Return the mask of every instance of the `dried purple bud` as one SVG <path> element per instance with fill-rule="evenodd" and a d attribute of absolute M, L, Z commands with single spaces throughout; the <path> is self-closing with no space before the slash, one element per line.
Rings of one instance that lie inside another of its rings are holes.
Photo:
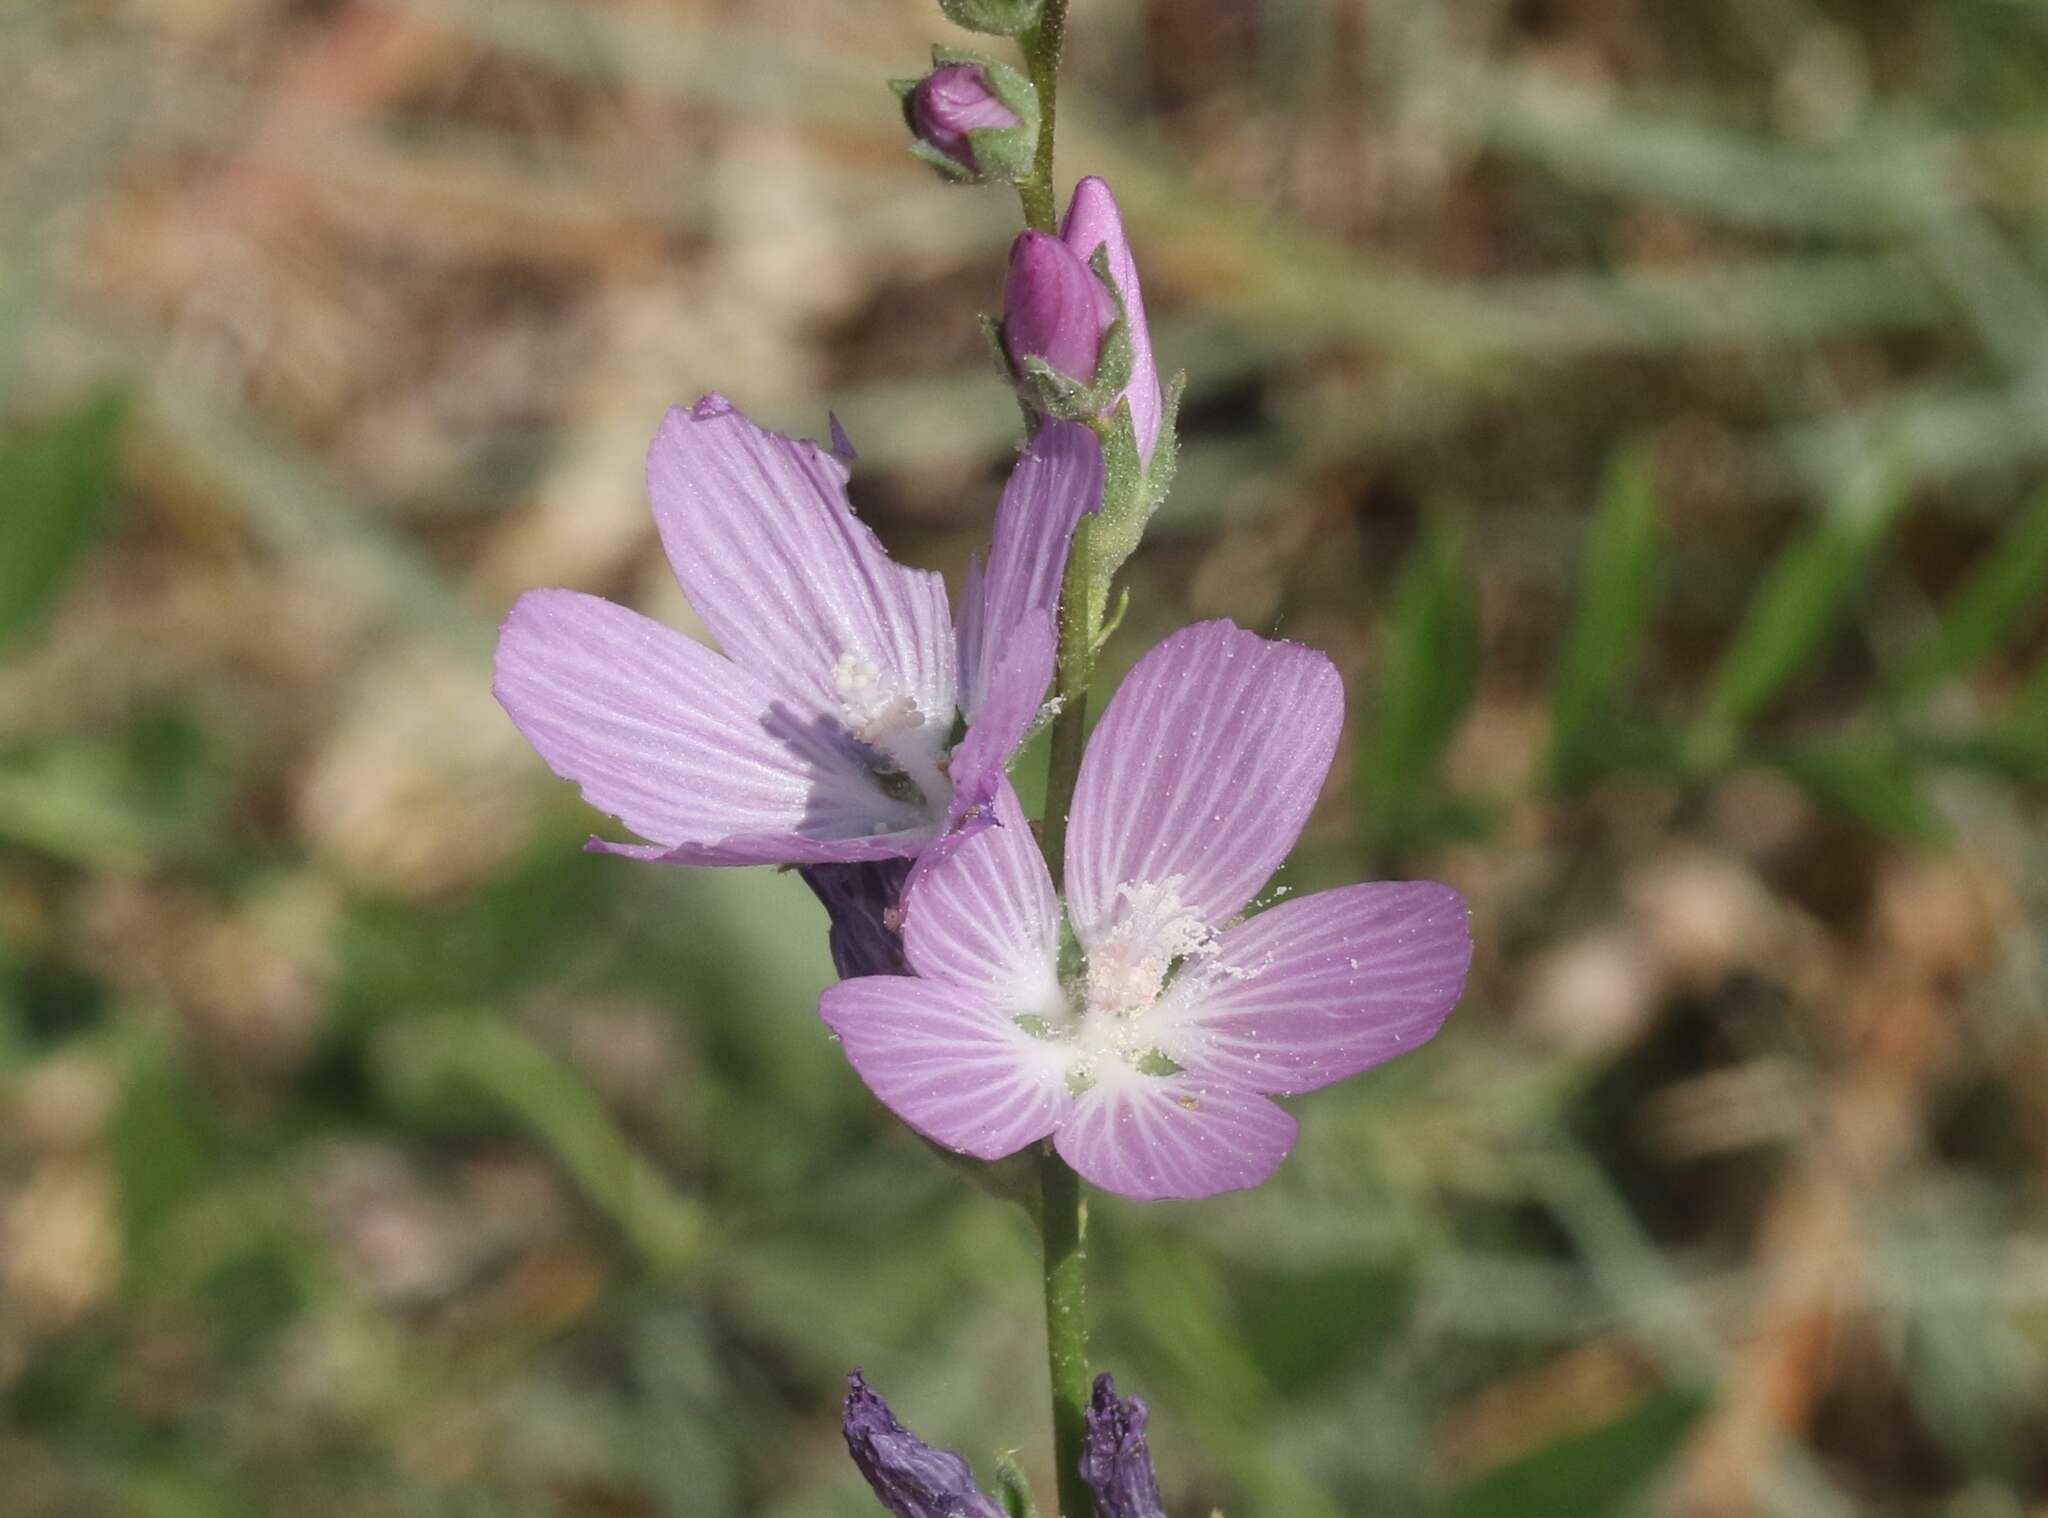
<path fill-rule="evenodd" d="M 909 858 L 814 865 L 801 868 L 798 872 L 827 910 L 829 921 L 828 941 L 836 970 L 842 978 L 909 974 L 901 934 L 900 899 L 912 862 Z"/>
<path fill-rule="evenodd" d="M 1006 1518 L 1002 1509 L 975 1484 L 968 1462 L 957 1452 L 932 1449 L 904 1428 L 857 1370 L 848 1376 L 849 1390 L 844 1404 L 843 1431 L 852 1458 L 884 1507 L 896 1518 Z"/>
<path fill-rule="evenodd" d="M 1093 380 L 1105 336 L 1116 319 L 1116 301 L 1088 264 L 1057 237 L 1027 229 L 1012 245 L 1004 294 L 1003 341 L 1010 360 L 1022 370 L 1027 359 L 1036 358 L 1084 386 Z"/>
<path fill-rule="evenodd" d="M 1081 1474 L 1095 1496 L 1099 1518 L 1164 1518 L 1164 1510 L 1146 1439 L 1149 1411 L 1142 1398 L 1117 1399 L 1112 1376 L 1105 1372 L 1097 1376 L 1088 1413 Z"/>
<path fill-rule="evenodd" d="M 939 67 L 924 77 L 910 94 L 908 109 L 913 130 L 919 139 L 972 173 L 979 170 L 969 132 L 981 128 L 1013 128 L 1021 125 L 1018 115 L 1002 102 L 991 88 L 982 66 L 974 63 L 958 63 Z"/>

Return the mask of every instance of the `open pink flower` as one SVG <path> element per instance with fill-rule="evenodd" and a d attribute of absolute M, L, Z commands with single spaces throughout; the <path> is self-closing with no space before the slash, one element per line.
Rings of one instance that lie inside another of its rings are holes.
<path fill-rule="evenodd" d="M 1362 884 L 1315 894 L 1236 920 L 1297 840 L 1331 762 L 1343 714 L 1340 679 L 1322 653 L 1215 622 L 1193 625 L 1158 645 L 1128 676 L 1101 719 L 1084 757 L 1070 820 L 1064 908 L 1007 781 L 995 801 L 995 826 L 950 838 L 921 861 L 904 900 L 904 947 L 912 975 L 847 979 L 824 993 L 820 1011 L 869 1089 L 916 1130 L 943 1146 L 989 1160 L 1048 1137 L 1081 1175 L 1102 1188 L 1140 1199 L 1193 1198 L 1263 1182 L 1293 1145 L 1296 1122 L 1268 1096 L 1315 1089 L 1420 1046 L 1434 1034 L 1459 996 L 1472 951 L 1466 910 L 1457 892 L 1433 882 Z M 1063 976 L 1061 939 L 1069 924 L 1081 956 Z"/>
<path fill-rule="evenodd" d="M 1068 541 L 1080 516 L 1100 502 L 1104 464 L 1095 437 L 1077 423 L 1040 430 L 1003 491 L 987 573 L 971 573 L 956 629 L 939 575 L 895 564 L 849 504 L 844 439 L 834 450 L 760 429 L 719 395 L 669 413 L 650 451 L 647 474 L 655 519 L 671 568 L 723 654 L 634 611 L 564 588 L 530 591 L 516 603 L 499 633 L 494 693 L 548 766 L 649 843 L 591 842 L 594 849 L 685 864 L 823 864 L 913 856 L 995 795 L 1005 764 L 1036 718 L 1054 666 L 1053 618 Z"/>

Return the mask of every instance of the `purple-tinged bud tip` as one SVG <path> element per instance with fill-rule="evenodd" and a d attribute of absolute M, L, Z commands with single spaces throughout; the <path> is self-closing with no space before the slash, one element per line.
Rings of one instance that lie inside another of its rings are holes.
<path fill-rule="evenodd" d="M 968 133 L 978 129 L 1000 129 L 1020 126 L 1020 117 L 997 97 L 981 64 L 957 63 L 940 66 L 920 80 L 909 97 L 909 118 L 917 138 L 970 172 L 980 171 Z"/>
<path fill-rule="evenodd" d="M 885 1402 L 856 1371 L 849 1374 L 842 1429 L 853 1460 L 884 1507 L 896 1518 L 1006 1518 L 1002 1509 L 975 1484 L 967 1461 L 955 1451 L 933 1450 L 898 1423 Z"/>
<path fill-rule="evenodd" d="M 1106 1372 L 1097 1376 L 1088 1410 L 1081 1473 L 1095 1497 L 1099 1518 L 1164 1518 L 1164 1510 L 1146 1439 L 1149 1411 L 1142 1398 L 1117 1399 L 1112 1376 Z"/>
<path fill-rule="evenodd" d="M 1083 259 L 1057 237 L 1027 229 L 1012 245 L 1004 294 L 1003 341 L 1011 360 L 1021 368 L 1027 358 L 1037 357 L 1061 373 L 1085 385 L 1093 380 L 1104 337 L 1117 318 L 1114 298 Z"/>
<path fill-rule="evenodd" d="M 1122 398 L 1130 404 L 1139 453 L 1149 461 L 1162 425 L 1163 397 L 1135 262 L 1115 198 L 1104 180 L 1090 175 L 1076 184 L 1061 230 L 1062 242 L 1085 263 L 1101 247 L 1122 303 L 1132 349 L 1132 373 Z"/>

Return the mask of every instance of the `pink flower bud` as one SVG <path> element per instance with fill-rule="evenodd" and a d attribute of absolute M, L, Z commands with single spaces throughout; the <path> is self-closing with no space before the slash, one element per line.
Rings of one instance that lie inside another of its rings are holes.
<path fill-rule="evenodd" d="M 1105 250 L 1109 271 L 1123 306 L 1131 348 L 1131 378 L 1120 398 L 1129 402 L 1140 457 L 1150 460 L 1162 425 L 1163 399 L 1134 259 L 1116 203 L 1105 181 L 1092 176 L 1077 183 L 1061 232 L 1062 243 L 1085 265 L 1099 246 Z M 1012 280 L 1016 266 L 1013 251 Z"/>
<path fill-rule="evenodd" d="M 917 138 L 970 173 L 981 172 L 968 133 L 978 129 L 1016 128 L 1022 124 L 1019 116 L 998 98 L 981 64 L 963 62 L 939 66 L 917 83 L 907 100 L 910 123 Z"/>
<path fill-rule="evenodd" d="M 1004 294 L 1003 340 L 1010 358 L 1021 370 L 1027 358 L 1036 358 L 1084 385 L 1092 381 L 1101 352 L 1103 338 L 1116 319 L 1116 302 L 1086 262 L 1058 237 L 1028 229 L 1012 245 Z"/>

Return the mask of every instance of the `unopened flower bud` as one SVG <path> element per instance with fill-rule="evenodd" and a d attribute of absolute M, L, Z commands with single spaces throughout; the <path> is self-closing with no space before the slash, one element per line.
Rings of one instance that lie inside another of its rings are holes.
<path fill-rule="evenodd" d="M 1061 240 L 1077 259 L 1088 262 L 1101 250 L 1122 307 L 1130 351 L 1130 376 L 1118 399 L 1129 403 L 1139 457 L 1150 461 L 1161 431 L 1163 411 L 1162 392 L 1134 259 L 1114 197 L 1103 179 L 1091 176 L 1077 183 L 1061 231 Z"/>
<path fill-rule="evenodd" d="M 1035 86 L 1016 69 L 972 54 L 934 49 L 934 68 L 919 80 L 897 82 L 907 123 L 914 137 L 913 152 L 951 178 L 964 181 L 1018 180 L 1030 174 L 1037 145 L 1038 116 Z"/>
<path fill-rule="evenodd" d="M 1001 1507 L 975 1484 L 968 1462 L 958 1452 L 932 1449 L 903 1427 L 858 1371 L 849 1374 L 842 1428 L 851 1456 L 879 1500 L 894 1518 L 1006 1518 Z"/>
<path fill-rule="evenodd" d="M 1146 1438 L 1149 1411 L 1142 1398 L 1117 1399 L 1112 1376 L 1106 1372 L 1097 1376 L 1087 1414 L 1081 1474 L 1095 1497 L 1098 1518 L 1164 1518 L 1164 1509 Z"/>
<path fill-rule="evenodd" d="M 1004 295 L 1003 344 L 1012 362 L 1022 371 L 1029 359 L 1037 359 L 1083 386 L 1092 382 L 1102 351 L 1103 340 L 1116 319 L 1116 300 L 1090 267 L 1060 239 L 1036 230 L 1026 230 L 1012 244 Z"/>

